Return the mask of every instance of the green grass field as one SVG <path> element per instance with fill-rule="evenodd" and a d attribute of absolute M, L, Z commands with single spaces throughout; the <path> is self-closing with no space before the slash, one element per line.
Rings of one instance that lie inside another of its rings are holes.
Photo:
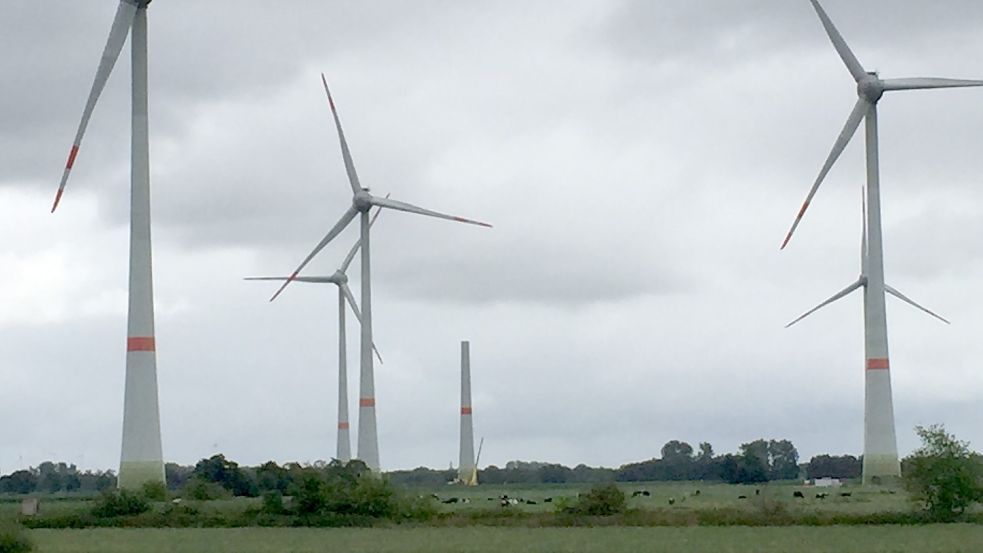
<path fill-rule="evenodd" d="M 38 530 L 30 533 L 41 553 L 188 552 L 207 552 L 270 553 L 274 552 L 421 553 L 582 552 L 586 553 L 649 552 L 728 552 L 782 553 L 799 551 L 839 553 L 930 553 L 979 552 L 983 546 L 983 526 L 960 524 L 945 525 L 805 528 L 799 527 L 769 528 L 724 527 L 718 528 L 501 528 L 479 527 L 457 528 L 325 529 L 278 529 L 258 528 L 236 529 L 145 529 Z"/>
<path fill-rule="evenodd" d="M 864 489 L 858 486 L 822 489 L 786 483 L 776 483 L 755 486 L 692 482 L 661 482 L 657 483 L 626 483 L 619 486 L 630 497 L 634 491 L 648 491 L 650 495 L 631 498 L 627 502 L 632 508 L 686 510 L 732 507 L 753 509 L 764 499 L 783 503 L 790 508 L 810 511 L 860 514 L 908 511 L 912 506 L 906 493 L 901 490 L 877 489 Z M 459 503 L 440 505 L 443 511 L 463 511 L 495 507 L 499 504 L 495 498 L 505 495 L 534 501 L 536 505 L 522 504 L 515 507 L 525 511 L 551 511 L 560 498 L 574 500 L 578 493 L 590 487 L 584 484 L 553 485 L 481 486 L 470 488 L 451 486 L 440 488 L 412 489 L 409 493 L 420 495 L 435 494 L 442 500 L 458 497 Z M 794 491 L 801 491 L 806 498 L 798 499 L 793 497 Z M 816 499 L 816 493 L 829 492 L 826 499 Z M 848 493 L 850 497 L 842 497 L 840 493 Z M 553 498 L 552 502 L 544 502 L 548 498 Z M 748 499 L 738 499 L 743 495 Z"/>
<path fill-rule="evenodd" d="M 468 525 L 468 516 L 454 518 L 457 523 L 433 526 L 410 525 L 365 529 L 267 528 L 33 530 L 29 533 L 41 552 L 191 551 L 229 552 L 320 551 L 368 552 L 535 552 L 704 551 L 723 552 L 740 551 L 767 552 L 805 551 L 830 552 L 932 552 L 983 551 L 983 525 L 963 524 L 936 525 L 747 527 L 743 526 L 538 528 L 521 523 L 506 526 Z M 909 512 L 913 506 L 904 492 L 854 487 L 820 490 L 787 483 L 752 486 L 682 482 L 678 483 L 634 483 L 621 486 L 627 494 L 645 489 L 650 495 L 629 499 L 629 506 L 641 510 L 679 513 L 727 508 L 753 512 L 778 503 L 793 514 L 823 513 L 856 514 Z M 442 512 L 466 514 L 478 510 L 502 511 L 498 499 L 502 494 L 535 502 L 510 506 L 507 510 L 532 513 L 552 511 L 565 497 L 570 501 L 590 486 L 572 484 L 421 488 L 407 489 L 408 494 L 424 496 L 435 494 L 441 499 L 458 498 L 457 504 L 438 503 Z M 91 500 L 76 498 L 42 498 L 42 516 L 54 516 L 91 509 Z M 234 513 L 259 504 L 259 499 L 236 499 L 195 503 L 204 512 Z M 0 519 L 14 518 L 19 502 L 7 497 L 0 505 Z M 830 492 L 826 499 L 816 499 L 816 492 Z M 794 491 L 802 491 L 806 498 L 793 498 Z M 686 521 L 686 515 L 673 520 Z"/>

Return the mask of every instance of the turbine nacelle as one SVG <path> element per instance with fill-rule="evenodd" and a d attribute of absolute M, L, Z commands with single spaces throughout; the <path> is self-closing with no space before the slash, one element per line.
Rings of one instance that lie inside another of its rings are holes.
<path fill-rule="evenodd" d="M 875 72 L 869 72 L 867 76 L 860 80 L 857 85 L 857 91 L 858 95 L 864 98 L 872 104 L 876 104 L 882 96 L 885 90 L 884 82 L 880 79 Z"/>

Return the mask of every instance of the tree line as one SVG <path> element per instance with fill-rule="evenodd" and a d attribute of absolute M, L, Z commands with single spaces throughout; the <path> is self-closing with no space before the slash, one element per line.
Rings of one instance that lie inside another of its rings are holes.
<path fill-rule="evenodd" d="M 552 463 L 512 461 L 502 468 L 492 465 L 478 471 L 479 482 L 486 484 L 541 484 L 703 480 L 733 483 L 758 483 L 776 480 L 824 477 L 847 479 L 860 477 L 862 459 L 849 455 L 820 455 L 803 464 L 798 463 L 798 452 L 789 440 L 768 440 L 760 439 L 740 445 L 739 452 L 716 455 L 711 444 L 701 441 L 695 450 L 687 441 L 671 440 L 661 448 L 660 457 L 623 465 L 617 468 L 593 467 L 582 464 L 572 467 Z M 307 469 L 328 466 L 323 460 L 310 465 L 288 463 L 281 465 L 271 461 L 255 467 L 242 467 L 218 453 L 189 467 L 168 462 L 165 466 L 167 487 L 171 490 L 190 490 L 191 495 L 205 499 L 226 496 L 258 496 L 267 491 L 286 492 Z M 113 471 L 79 471 L 76 466 L 63 463 L 44 462 L 37 466 L 0 476 L 0 493 L 15 494 L 72 492 L 93 493 L 115 487 L 117 478 Z M 456 470 L 421 468 L 388 472 L 387 476 L 393 484 L 405 486 L 439 486 L 456 479 Z"/>

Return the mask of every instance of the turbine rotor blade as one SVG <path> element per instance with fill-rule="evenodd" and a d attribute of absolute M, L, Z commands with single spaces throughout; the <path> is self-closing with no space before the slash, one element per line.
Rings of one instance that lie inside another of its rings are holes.
<path fill-rule="evenodd" d="M 291 280 L 299 282 L 318 283 L 335 283 L 335 279 L 330 276 L 312 276 L 306 277 L 298 276 L 291 279 L 291 277 L 282 276 L 280 277 L 246 277 L 242 280 L 253 281 L 282 281 Z"/>
<path fill-rule="evenodd" d="M 360 325 L 362 322 L 360 312 L 355 301 L 355 299 L 350 289 L 346 283 L 343 283 L 339 285 L 346 299 L 349 306 L 352 310 L 352 311 Z M 381 364 L 382 362 L 381 356 L 373 341 L 372 348 Z"/>
<path fill-rule="evenodd" d="M 80 121 L 51 210 L 52 214 L 56 210 L 62 196 L 88 124 L 95 107 L 116 62 L 119 56 L 135 17 L 137 9 L 136 2 L 121 0 L 119 5 L 96 73 L 95 78 Z"/>
<path fill-rule="evenodd" d="M 788 328 L 822 308 L 846 296 L 866 284 L 864 276 L 856 281 L 825 301 L 821 303 L 786 325 L 785 328 Z"/>
<path fill-rule="evenodd" d="M 834 47 L 856 82 L 860 82 L 867 75 L 863 67 L 849 48 L 845 41 L 817 0 L 810 0 L 818 15 Z"/>
<path fill-rule="evenodd" d="M 346 170 L 353 193 L 359 193 L 362 189 L 354 165 L 338 114 L 325 77 L 322 72 L 322 80 L 329 104 L 337 130 L 342 151 L 343 158 Z"/>
<path fill-rule="evenodd" d="M 387 198 L 379 198 L 372 196 L 370 202 L 374 205 L 411 213 L 429 216 L 454 221 L 476 225 L 491 228 L 492 225 L 485 223 L 460 217 L 433 211 L 418 207 L 407 203 L 394 200 Z"/>
<path fill-rule="evenodd" d="M 983 85 L 983 81 L 979 80 L 969 80 L 938 78 L 902 78 L 900 79 L 886 79 L 882 81 L 885 91 L 900 90 L 932 89 L 947 88 L 978 87 Z"/>
<path fill-rule="evenodd" d="M 843 151 L 852 138 L 864 117 L 868 112 L 870 105 L 866 98 L 860 97 L 855 105 L 824 164 L 783 242 L 781 249 L 786 247 L 824 179 Z"/>
<path fill-rule="evenodd" d="M 362 244 L 361 237 L 352 247 L 339 269 L 340 273 L 345 273 L 359 250 Z M 378 208 L 372 217 L 369 223 L 370 228 L 375 222 L 382 210 L 381 208 Z M 386 197 L 387 198 L 389 197 L 388 193 Z"/>
<path fill-rule="evenodd" d="M 291 281 L 297 280 L 299 272 L 336 236 L 353 220 L 358 213 L 357 209 L 352 205 L 305 259 L 270 299 L 272 302 L 282 292 Z"/>
<path fill-rule="evenodd" d="M 932 311 L 918 304 L 897 290 L 890 286 L 885 284 L 885 291 L 890 294 L 914 307 L 939 320 L 947 324 L 952 324 L 948 320 L 944 318 Z"/>

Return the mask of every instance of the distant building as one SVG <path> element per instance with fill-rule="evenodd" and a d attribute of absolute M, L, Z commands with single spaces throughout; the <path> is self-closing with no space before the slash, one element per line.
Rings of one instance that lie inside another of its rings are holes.
<path fill-rule="evenodd" d="M 819 487 L 840 487 L 842 484 L 840 480 L 836 478 L 826 477 L 816 478 L 812 480 L 812 485 Z"/>

